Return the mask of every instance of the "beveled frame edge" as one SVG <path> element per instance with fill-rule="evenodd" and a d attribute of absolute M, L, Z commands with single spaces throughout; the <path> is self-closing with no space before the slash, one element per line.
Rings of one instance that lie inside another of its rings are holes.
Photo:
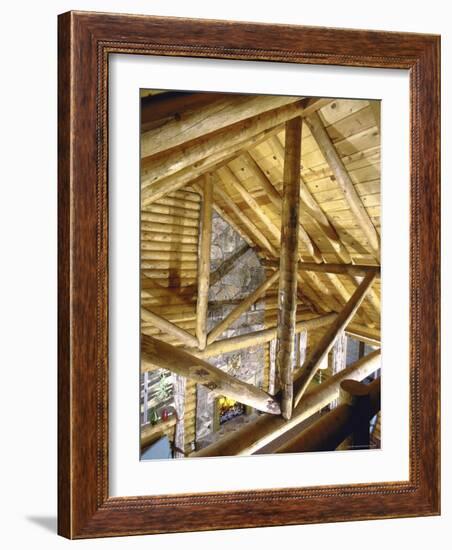
<path fill-rule="evenodd" d="M 434 515 L 440 514 L 440 376 L 439 353 L 440 289 L 439 285 L 440 245 L 439 85 L 440 37 L 431 35 L 279 25 L 83 12 L 69 12 L 59 16 L 58 107 L 58 302 L 58 531 L 63 537 L 76 538 L 298 524 L 331 521 Z M 409 69 L 410 75 L 411 132 L 410 281 L 410 481 L 401 482 L 144 497 L 108 497 L 108 245 L 107 126 L 108 56 L 112 53 L 126 53 L 273 61 Z"/>

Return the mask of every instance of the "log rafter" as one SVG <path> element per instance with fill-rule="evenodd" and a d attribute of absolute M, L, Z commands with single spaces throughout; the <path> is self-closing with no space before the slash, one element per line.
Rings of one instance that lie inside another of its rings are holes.
<path fill-rule="evenodd" d="M 185 110 L 184 116 L 180 116 L 178 111 L 174 112 L 170 119 L 163 119 L 162 123 L 143 133 L 141 139 L 141 157 L 152 156 L 194 140 L 202 138 L 206 135 L 221 130 L 226 127 L 262 113 L 293 103 L 300 101 L 300 97 L 261 95 L 256 96 L 235 94 L 233 95 L 214 95 L 211 101 L 207 101 L 204 105 L 199 104 L 197 109 L 190 111 Z"/>
<path fill-rule="evenodd" d="M 155 183 L 163 178 L 187 167 L 205 158 L 222 151 L 227 146 L 240 148 L 243 142 L 273 127 L 303 114 L 306 106 L 310 100 L 301 100 L 290 104 L 265 112 L 230 125 L 216 132 L 202 136 L 192 142 L 184 143 L 181 147 L 177 147 L 165 152 L 146 158 L 146 167 L 150 183 Z"/>
<path fill-rule="evenodd" d="M 312 195 L 300 174 L 300 179 L 301 209 L 304 214 L 308 216 L 321 233 L 330 244 L 334 251 L 343 262 L 350 263 L 351 259 L 350 255 L 333 225 L 331 223 L 327 216 L 320 207 L 315 199 Z M 274 146 L 276 152 L 280 159 L 284 159 L 284 148 L 277 134 L 269 138 Z"/>
<path fill-rule="evenodd" d="M 303 365 L 301 374 L 295 384 L 294 390 L 295 396 L 295 406 L 299 403 L 309 384 L 315 375 L 322 361 L 332 347 L 337 337 L 350 321 L 356 312 L 365 296 L 377 276 L 373 273 L 368 273 L 364 279 L 340 313 L 336 319 L 323 336 L 317 346 L 313 349 Z"/>
<path fill-rule="evenodd" d="M 273 327 L 258 331 L 221 340 L 217 340 L 208 346 L 203 351 L 193 348 L 186 349 L 191 353 L 196 356 L 204 359 L 210 357 L 219 355 L 222 353 L 226 353 L 264 344 L 277 337 L 277 327 Z M 297 322 L 295 326 L 295 334 L 305 330 L 314 330 L 331 324 L 337 318 L 337 313 L 333 312 Z"/>
<path fill-rule="evenodd" d="M 219 323 L 209 332 L 207 339 L 207 345 L 211 344 L 241 316 L 245 312 L 260 298 L 264 295 L 267 290 L 276 282 L 279 276 L 279 271 L 276 271 L 273 275 L 266 280 L 253 292 L 246 298 L 235 308 Z"/>
<path fill-rule="evenodd" d="M 275 258 L 279 256 L 277 249 L 274 246 L 260 230 L 256 226 L 239 208 L 229 195 L 219 186 L 219 185 L 215 185 L 214 194 L 218 196 L 223 202 L 243 224 L 259 243 L 261 247 L 265 249 Z"/>
<path fill-rule="evenodd" d="M 270 395 L 250 384 L 240 381 L 207 362 L 183 350 L 149 336 L 142 335 L 141 344 L 142 353 L 141 370 L 143 372 L 157 368 L 163 368 L 192 380 L 206 387 L 216 395 L 225 395 L 245 404 L 256 408 L 261 411 L 274 415 L 280 413 L 279 404 Z"/>
<path fill-rule="evenodd" d="M 167 320 L 146 308 L 142 306 L 141 311 L 141 315 L 142 321 L 149 322 L 161 330 L 170 334 L 176 338 L 182 343 L 190 347 L 197 346 L 198 342 L 197 338 L 185 330 L 177 326 L 173 323 Z"/>
<path fill-rule="evenodd" d="M 380 266 L 370 265 L 347 264 L 327 263 L 320 264 L 308 262 L 300 262 L 296 268 L 300 271 L 306 271 L 323 272 L 337 274 L 346 274 L 359 277 L 363 277 L 370 273 L 375 273 L 378 278 L 380 275 Z M 263 264 L 270 267 L 278 267 L 278 262 L 273 260 L 264 260 Z"/>
<path fill-rule="evenodd" d="M 280 214 L 282 210 L 282 199 L 280 193 L 273 185 L 264 173 L 249 151 L 246 151 L 241 159 L 252 172 L 260 183 L 269 198 Z M 307 248 L 309 255 L 313 256 L 316 261 L 320 263 L 322 260 L 321 252 L 315 242 L 306 231 L 300 221 L 299 224 L 299 241 L 304 243 Z M 279 240 L 280 238 L 280 231 L 279 233 Z"/>
<path fill-rule="evenodd" d="M 308 125 L 312 135 L 316 141 L 322 154 L 329 165 L 334 176 L 343 193 L 346 200 L 368 240 L 369 245 L 375 257 L 379 260 L 380 250 L 379 236 L 365 208 L 341 159 L 318 114 L 319 113 L 313 113 L 305 119 Z"/>
<path fill-rule="evenodd" d="M 225 118 L 220 126 L 211 130 L 214 142 L 210 151 L 211 145 L 206 138 L 210 132 L 203 131 L 185 146 L 191 140 L 180 137 L 180 143 L 165 146 L 168 150 L 163 158 L 161 154 L 165 149 L 161 149 L 155 156 L 150 148 L 151 154 L 145 161 L 144 177 L 144 205 L 160 200 L 173 190 L 191 184 L 195 189 L 200 187 L 202 180 L 208 182 L 210 190 L 210 227 L 212 216 L 212 208 L 230 220 L 241 235 L 247 237 L 247 241 L 261 256 L 267 255 L 264 261 L 268 267 L 282 267 L 287 260 L 288 254 L 285 246 L 283 233 L 275 224 L 270 216 L 265 213 L 251 193 L 236 177 L 228 165 L 235 159 L 240 157 L 255 175 L 257 180 L 262 182 L 267 181 L 262 186 L 270 200 L 276 207 L 281 214 L 282 227 L 287 227 L 287 220 L 284 220 L 284 202 L 287 198 L 283 189 L 283 198 L 274 186 L 254 158 L 252 151 L 253 147 L 268 139 L 276 146 L 279 142 L 279 154 L 284 153 L 284 169 L 286 169 L 288 150 L 291 146 L 291 138 L 287 130 L 296 120 L 300 122 L 299 140 L 301 148 L 301 116 L 305 116 L 310 128 L 312 136 L 316 140 L 320 150 L 330 166 L 360 227 L 367 238 L 374 257 L 378 260 L 379 256 L 379 237 L 361 201 L 345 168 L 342 164 L 345 175 L 341 172 L 341 160 L 331 140 L 329 144 L 325 140 L 325 135 L 330 139 L 317 113 L 317 109 L 329 100 L 321 100 L 317 103 L 312 100 L 306 100 L 296 101 L 296 97 L 288 103 L 245 121 L 236 119 L 232 124 L 228 124 Z M 319 365 L 334 343 L 334 331 L 344 331 L 346 326 L 351 326 L 353 315 L 358 322 L 371 327 L 375 326 L 363 308 L 357 313 L 358 309 L 364 299 L 372 304 L 373 309 L 379 310 L 379 298 L 371 288 L 372 283 L 379 275 L 379 266 L 363 266 L 350 264 L 351 258 L 336 230 L 329 220 L 327 215 L 311 194 L 301 177 L 301 167 L 297 170 L 299 191 L 295 202 L 303 201 L 296 205 L 296 209 L 301 208 L 311 223 L 330 243 L 336 256 L 346 263 L 342 264 L 324 263 L 318 246 L 300 222 L 297 234 L 298 239 L 304 240 L 309 252 L 314 261 L 306 262 L 298 255 L 298 245 L 296 249 L 294 263 L 294 273 L 289 285 L 293 292 L 292 307 L 282 307 L 283 313 L 293 317 L 290 323 L 292 334 L 287 339 L 293 347 L 293 336 L 298 332 L 298 324 L 294 324 L 297 299 L 297 284 L 305 279 L 309 284 L 300 289 L 300 296 L 304 297 L 307 304 L 310 300 L 313 309 L 313 301 L 305 294 L 305 290 L 312 295 L 319 297 L 320 311 L 340 310 L 338 315 L 333 313 L 330 321 L 331 325 L 317 347 L 311 353 L 296 378 L 294 388 L 292 368 L 284 370 L 278 361 L 278 372 L 285 377 L 285 383 L 281 385 L 281 411 L 285 419 L 290 419 L 293 407 L 293 392 L 296 391 L 295 408 L 301 405 L 300 400 Z M 277 271 L 253 293 L 234 309 L 231 314 L 208 334 L 206 328 L 207 304 L 207 294 L 200 291 L 200 285 L 206 287 L 208 292 L 210 267 L 210 237 L 209 241 L 209 253 L 202 252 L 202 246 L 203 238 L 200 230 L 201 242 L 198 269 L 198 303 L 196 321 L 196 332 L 197 338 L 151 311 L 144 309 L 147 320 L 159 328 L 172 334 L 192 352 L 190 361 L 198 361 L 230 349 L 240 349 L 256 344 L 252 342 L 260 342 L 270 334 L 259 334 L 267 331 L 257 331 L 255 340 L 252 335 L 243 335 L 249 339 L 238 342 L 241 337 L 217 341 L 222 332 L 229 326 L 265 292 L 278 278 Z M 257 227 L 252 218 L 244 214 L 232 199 L 229 188 L 233 189 L 249 207 L 255 218 L 259 218 L 260 222 L 259 227 L 265 227 L 269 235 L 281 245 L 281 254 L 262 230 Z M 177 215 L 179 206 L 176 202 L 172 205 L 167 201 L 158 203 L 156 213 L 160 216 L 171 215 Z M 351 283 L 359 284 L 350 299 L 350 292 L 336 275 L 345 275 Z M 284 322 L 279 322 L 273 333 L 278 339 L 278 345 L 282 342 L 281 331 L 286 331 Z M 278 135 L 285 124 L 286 130 L 286 150 L 282 147 Z M 296 118 L 284 119 L 295 105 L 300 109 Z M 232 132 L 241 126 L 240 138 L 232 137 Z M 161 269 L 168 269 L 172 266 L 164 264 L 165 258 L 160 258 L 162 262 Z M 186 353 L 178 348 L 174 348 L 176 355 L 182 362 L 182 356 L 177 355 L 178 351 Z M 225 138 L 225 142 L 221 145 L 217 138 L 221 135 Z M 253 295 L 265 285 L 264 291 L 256 297 Z M 176 164 L 168 164 L 168 158 L 174 157 Z M 151 134 L 155 128 L 151 121 L 148 130 Z M 239 221 L 239 225 L 225 209 L 229 210 Z M 205 260 L 209 256 L 209 267 L 205 269 Z M 198 130 L 203 127 L 202 117 L 198 117 L 200 124 Z M 223 204 L 220 206 L 214 195 L 220 198 Z M 324 134 L 317 127 L 318 121 L 322 127 Z M 222 179 L 222 173 L 226 173 L 228 178 Z M 248 233 L 244 232 L 241 225 L 245 226 Z M 342 310 L 342 301 L 347 302 Z M 336 153 L 331 151 L 328 145 L 332 147 Z M 290 197 L 293 206 L 294 197 Z M 192 259 L 184 260 L 188 264 Z M 148 223 L 155 223 L 152 218 Z M 156 260 L 152 257 L 143 259 Z M 289 350 L 289 357 L 294 354 Z M 217 116 L 213 109 L 213 117 Z M 162 170 L 165 166 L 170 170 Z M 272 283 L 265 287 L 271 279 Z M 233 348 L 240 344 L 241 348 Z M 149 292 L 144 288 L 144 294 Z M 280 258 L 279 264 L 275 259 Z M 195 214 L 189 218 L 196 218 Z M 273 259 L 269 261 L 269 254 Z M 329 286 L 334 289 L 333 294 Z M 283 180 L 286 182 L 286 173 Z M 278 356 L 281 349 L 279 345 Z M 359 204 L 355 203 L 358 198 Z M 334 153 L 340 161 L 335 158 Z M 201 296 L 201 306 L 199 302 Z M 148 362 L 148 366 L 153 362 Z M 263 118 L 266 122 L 262 123 Z"/>
<path fill-rule="evenodd" d="M 196 155 L 191 154 L 192 162 L 185 162 L 184 167 L 179 166 L 169 171 L 161 170 L 156 179 L 156 169 L 143 158 L 141 172 L 142 204 L 146 206 L 174 191 L 180 189 L 189 183 L 203 175 L 208 170 L 212 171 L 216 168 L 249 150 L 281 131 L 284 127 L 285 117 L 267 118 L 262 125 L 259 120 L 258 128 L 253 131 L 239 132 L 240 137 L 232 141 L 223 135 L 224 141 L 216 143 L 215 152 L 211 151 L 198 156 L 197 160 L 193 160 Z M 308 115 L 325 104 L 325 99 L 308 99 L 292 105 L 300 105 L 303 113 Z M 175 155 L 175 161 L 179 160 L 180 153 Z M 227 130 L 233 128 L 235 124 L 224 129 Z M 247 124 L 254 119 L 248 119 Z M 259 115 L 256 119 L 260 119 Z"/>

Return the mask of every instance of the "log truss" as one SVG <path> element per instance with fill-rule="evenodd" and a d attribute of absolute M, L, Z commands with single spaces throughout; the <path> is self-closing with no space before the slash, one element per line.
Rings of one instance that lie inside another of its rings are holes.
<path fill-rule="evenodd" d="M 242 449 L 236 439 L 195 455 L 248 454 L 297 424 L 326 400 L 323 396 L 313 400 L 310 384 L 331 349 L 349 335 L 373 346 L 379 346 L 379 300 L 380 254 L 378 185 L 379 127 L 372 104 L 361 103 L 357 113 L 339 117 L 333 100 L 290 97 L 226 96 L 222 94 L 191 94 L 183 100 L 160 97 L 152 110 L 150 102 L 143 110 L 142 159 L 142 210 L 149 213 L 144 217 L 142 238 L 168 215 L 175 221 L 181 238 L 178 265 L 189 283 L 177 292 L 148 272 L 158 259 L 162 274 L 171 273 L 171 238 L 164 236 L 145 251 L 142 258 L 143 281 L 142 297 L 150 303 L 142 306 L 142 371 L 164 368 L 206 387 L 215 393 L 234 398 L 265 413 L 258 427 L 264 436 Z M 207 331 L 210 267 L 210 251 L 213 209 L 238 232 L 248 246 L 255 250 L 268 271 L 267 279 L 212 329 Z M 208 363 L 209 357 L 269 342 L 274 358 L 274 396 L 230 376 Z M 258 300 L 274 287 L 278 287 L 278 322 L 262 331 L 220 340 L 221 335 Z M 154 309 L 152 301 L 156 293 L 178 307 L 191 307 L 196 297 L 195 326 L 183 327 Z M 331 379 L 336 381 L 327 395 L 330 402 L 337 398 L 338 384 L 349 376 L 356 380 L 376 367 L 380 352 L 375 352 L 352 369 L 341 368 Z M 297 334 L 308 334 L 322 332 L 295 373 L 295 339 Z M 361 150 L 349 150 L 341 138 L 342 133 L 364 144 Z M 300 304 L 312 312 L 306 321 L 297 322 L 296 312 Z M 172 345 L 155 338 L 156 329 L 172 337 Z M 373 181 L 359 180 L 358 170 L 376 176 Z M 359 135 L 363 125 L 375 139 Z M 242 435 L 248 442 L 250 433 L 245 429 Z M 357 108 L 340 105 L 338 111 Z M 271 160 L 262 151 L 271 150 Z M 178 421 L 179 435 L 185 429 Z M 193 199 L 193 189 L 200 199 Z M 187 217 L 187 209 L 194 212 Z"/>

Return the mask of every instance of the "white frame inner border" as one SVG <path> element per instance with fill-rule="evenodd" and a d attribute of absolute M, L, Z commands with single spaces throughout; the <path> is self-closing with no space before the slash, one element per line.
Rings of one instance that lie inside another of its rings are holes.
<path fill-rule="evenodd" d="M 109 60 L 109 320 L 109 492 L 111 497 L 280 488 L 409 480 L 409 471 L 409 80 L 408 71 L 281 63 L 112 54 Z M 169 460 L 139 461 L 139 345 L 140 323 L 139 264 L 140 165 L 139 160 L 139 89 L 189 90 L 347 98 L 381 99 L 382 171 L 381 183 L 382 203 L 382 298 L 382 449 L 376 450 Z"/>

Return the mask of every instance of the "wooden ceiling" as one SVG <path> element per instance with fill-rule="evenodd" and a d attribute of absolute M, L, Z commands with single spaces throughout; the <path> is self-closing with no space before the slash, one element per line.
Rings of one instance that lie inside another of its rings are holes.
<path fill-rule="evenodd" d="M 335 273 L 318 271 L 323 264 L 379 265 L 380 215 L 380 150 L 379 101 L 316 98 L 299 98 L 279 96 L 246 96 L 233 94 L 169 92 L 142 94 L 142 212 L 146 212 L 150 205 L 166 200 L 179 190 L 196 191 L 208 172 L 213 181 L 213 198 L 215 210 L 230 223 L 269 265 L 279 258 L 281 231 L 281 201 L 284 166 L 285 122 L 299 115 L 303 115 L 301 154 L 301 201 L 299 237 L 299 258 L 301 262 L 316 264 L 315 271 L 300 270 L 299 284 L 307 305 L 320 312 L 341 311 L 362 280 L 362 276 L 352 273 Z M 374 336 L 378 334 L 380 325 L 380 281 L 377 277 L 354 319 L 351 326 Z"/>

